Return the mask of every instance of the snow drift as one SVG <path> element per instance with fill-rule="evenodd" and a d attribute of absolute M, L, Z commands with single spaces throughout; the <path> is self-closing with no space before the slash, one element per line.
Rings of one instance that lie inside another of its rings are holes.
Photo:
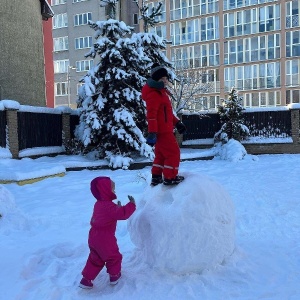
<path fill-rule="evenodd" d="M 206 176 L 192 173 L 184 173 L 185 180 L 177 186 L 168 187 L 163 185 L 159 185 L 155 187 L 147 187 L 141 199 L 137 204 L 137 210 L 129 221 L 128 227 L 132 241 L 136 246 L 136 256 L 141 263 L 146 263 L 159 271 L 165 271 L 177 274 L 183 274 L 193 272 L 200 272 L 222 263 L 226 257 L 230 256 L 234 249 L 235 226 L 234 217 L 234 207 L 229 195 L 221 185 Z"/>
<path fill-rule="evenodd" d="M 26 229 L 28 226 L 28 222 L 26 218 L 23 214 L 18 208 L 15 203 L 14 197 L 10 191 L 6 189 L 3 185 L 0 185 L 0 233 L 9 234 L 12 229 L 21 230 Z"/>

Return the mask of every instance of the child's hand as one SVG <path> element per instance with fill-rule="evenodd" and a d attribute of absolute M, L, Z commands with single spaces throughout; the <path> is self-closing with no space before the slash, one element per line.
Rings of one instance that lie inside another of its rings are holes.
<path fill-rule="evenodd" d="M 128 195 L 128 198 L 131 203 L 135 204 L 135 200 L 132 196 Z"/>
<path fill-rule="evenodd" d="M 117 205 L 120 206 L 121 206 L 121 202 L 119 201 L 117 201 Z"/>

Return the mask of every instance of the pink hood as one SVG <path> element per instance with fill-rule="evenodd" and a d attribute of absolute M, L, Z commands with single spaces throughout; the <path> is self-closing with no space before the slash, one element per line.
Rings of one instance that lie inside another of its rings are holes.
<path fill-rule="evenodd" d="M 91 183 L 91 191 L 94 197 L 98 200 L 111 201 L 117 198 L 116 194 L 112 192 L 112 183 L 110 178 L 108 177 L 100 176 L 102 177 L 97 177 L 92 180 Z"/>

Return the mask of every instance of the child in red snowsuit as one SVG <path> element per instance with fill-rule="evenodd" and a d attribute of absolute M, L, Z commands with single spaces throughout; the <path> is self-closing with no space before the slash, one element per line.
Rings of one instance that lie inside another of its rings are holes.
<path fill-rule="evenodd" d="M 179 133 L 184 133 L 186 130 L 185 125 L 174 115 L 168 92 L 166 88 L 168 81 L 168 72 L 165 67 L 157 65 L 158 66 L 153 65 L 154 67 L 151 71 L 151 78 L 148 79 L 146 84 L 142 89 L 142 97 L 146 103 L 148 127 L 148 132 L 147 143 L 152 146 L 155 145 L 155 158 L 152 167 L 152 180 L 151 185 L 155 186 L 160 183 L 167 185 L 179 184 L 184 178 L 183 176 L 178 176 L 178 172 L 180 160 L 180 150 L 176 139 L 174 135 L 174 127 L 176 127 Z"/>
<path fill-rule="evenodd" d="M 94 211 L 90 222 L 91 226 L 89 233 L 88 243 L 90 251 L 86 264 L 82 272 L 83 277 L 80 283 L 79 287 L 88 289 L 93 287 L 93 281 L 105 265 L 110 276 L 110 284 L 116 284 L 121 276 L 121 268 L 122 256 L 119 250 L 116 237 L 115 236 L 117 221 L 120 220 L 126 220 L 132 215 L 136 208 L 135 202 L 133 196 L 128 196 L 129 201 L 125 206 L 121 206 L 120 202 L 117 204 L 111 201 L 117 198 L 115 192 L 115 183 L 108 177 L 97 177 L 91 181 L 91 191 L 93 195 L 97 200 L 94 206 Z"/>

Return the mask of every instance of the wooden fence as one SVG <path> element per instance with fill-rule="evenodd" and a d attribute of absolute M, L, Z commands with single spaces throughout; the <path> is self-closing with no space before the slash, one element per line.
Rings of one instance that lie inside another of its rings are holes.
<path fill-rule="evenodd" d="M 71 109 L 67 112 L 54 109 L 40 108 L 40 109 L 33 107 L 31 111 L 26 111 L 24 108 L 20 109 L 10 109 L 0 110 L 0 147 L 5 148 L 9 148 L 13 158 L 20 158 L 20 152 L 24 150 L 48 148 L 51 154 L 53 154 L 54 149 L 63 149 L 64 140 L 69 140 L 74 138 L 74 130 L 79 121 L 78 115 L 70 115 Z M 43 153 L 47 153 L 46 149 Z"/>
<path fill-rule="evenodd" d="M 292 137 L 291 116 L 291 110 L 281 110 L 277 111 L 265 111 L 245 112 L 243 116 L 244 123 L 249 129 L 250 133 L 250 137 L 279 138 Z M 190 140 L 213 138 L 216 132 L 220 130 L 222 123 L 221 123 L 219 114 L 215 113 L 207 113 L 209 114 L 197 115 L 188 115 L 182 114 L 182 120 L 187 128 L 187 133 L 183 137 L 183 141 Z"/>
<path fill-rule="evenodd" d="M 74 113 L 55 111 L 55 113 L 47 112 L 28 112 L 23 110 L 13 109 L 0 110 L 0 147 L 5 148 L 9 148 L 13 158 L 20 158 L 20 151 L 27 149 L 58 146 L 62 147 L 65 140 L 69 140 L 74 138 L 74 131 L 79 121 L 79 116 Z M 251 137 L 271 138 L 275 139 L 272 143 L 260 142 L 244 144 L 247 151 L 252 154 L 275 153 L 300 153 L 300 141 L 299 137 L 300 131 L 299 108 L 295 109 L 277 109 L 279 110 L 272 109 L 244 113 L 245 124 L 250 130 Z M 182 115 L 182 119 L 188 129 L 186 134 L 177 136 L 181 146 L 197 148 L 204 148 L 211 147 L 213 144 L 201 143 L 206 139 L 213 139 L 215 133 L 220 129 L 221 125 L 220 119 L 218 113 L 201 116 L 194 114 L 186 115 Z M 185 141 L 197 140 L 199 142 L 186 146 Z M 290 138 L 290 142 L 284 142 L 279 138 Z"/>
<path fill-rule="evenodd" d="M 74 132 L 76 127 L 79 123 L 79 116 L 77 115 L 70 115 L 70 138 L 73 139 L 75 138 Z"/>
<path fill-rule="evenodd" d="M 300 121 L 299 114 L 300 108 L 286 109 L 281 107 L 276 110 L 272 108 L 256 111 L 246 111 L 243 116 L 245 125 L 249 128 L 250 134 L 249 140 L 242 142 L 249 154 L 263 154 L 296 153 L 300 153 Z M 178 136 L 182 147 L 203 148 L 207 148 L 212 147 L 214 135 L 222 126 L 218 113 L 213 113 L 211 114 L 198 115 L 192 114 L 183 114 L 181 117 L 187 128 L 187 133 L 182 136 Z"/>
<path fill-rule="evenodd" d="M 5 148 L 6 146 L 6 123 L 7 125 L 6 118 L 6 112 L 4 111 L 0 111 L 0 147 Z"/>
<path fill-rule="evenodd" d="M 17 112 L 18 124 L 18 138 L 19 150 L 22 150 L 30 148 L 43 147 L 62 146 L 62 119 L 61 114 L 42 113 L 26 112 Z"/>

